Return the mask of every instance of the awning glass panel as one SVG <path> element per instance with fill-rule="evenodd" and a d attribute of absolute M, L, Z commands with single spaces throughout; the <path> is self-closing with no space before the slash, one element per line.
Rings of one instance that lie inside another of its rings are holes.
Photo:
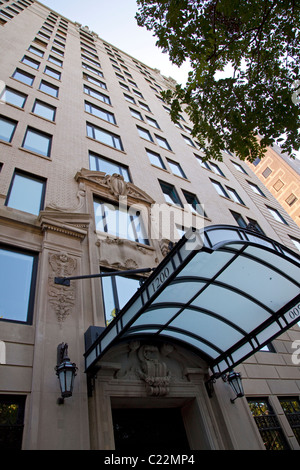
<path fill-rule="evenodd" d="M 120 341 L 135 339 L 159 339 L 179 342 L 205 358 L 214 376 L 221 375 L 245 359 L 300 320 L 300 257 L 294 252 L 272 240 L 247 230 L 229 226 L 211 226 L 200 232 L 190 233 L 182 238 L 163 261 L 85 354 L 88 373 L 109 348 Z"/>

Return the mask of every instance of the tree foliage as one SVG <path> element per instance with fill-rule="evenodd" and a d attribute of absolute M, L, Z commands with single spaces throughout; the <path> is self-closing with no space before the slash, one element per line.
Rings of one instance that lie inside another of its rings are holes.
<path fill-rule="evenodd" d="M 228 150 L 242 159 L 252 161 L 258 157 L 263 158 L 267 146 L 278 143 L 285 152 L 292 156 L 300 148 L 299 119 L 300 105 L 297 98 L 300 83 L 299 79 L 300 39 L 299 35 L 300 15 L 300 0 L 137 0 L 138 10 L 136 17 L 138 24 L 152 31 L 157 38 L 157 46 L 168 54 L 172 62 L 180 67 L 186 61 L 190 61 L 191 67 L 187 83 L 163 93 L 163 97 L 171 106 L 171 117 L 176 120 L 183 106 L 193 124 L 193 135 L 205 149 L 206 158 L 222 159 L 221 150 Z M 224 74 L 225 66 L 231 70 L 229 75 Z"/>

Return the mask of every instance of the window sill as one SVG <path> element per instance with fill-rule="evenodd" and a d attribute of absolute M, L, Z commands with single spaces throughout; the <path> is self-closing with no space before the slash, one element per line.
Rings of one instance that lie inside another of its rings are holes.
<path fill-rule="evenodd" d="M 23 150 L 22 151 L 30 154 L 44 159 L 48 161 L 52 161 L 51 157 L 48 157 L 43 155 L 30 150 L 26 149 L 22 147 L 19 147 L 19 150 Z"/>
<path fill-rule="evenodd" d="M 123 154 L 125 154 L 127 153 L 123 150 L 121 150 L 115 147 L 109 145 L 97 140 L 92 138 L 93 137 L 86 136 L 87 139 L 91 140 L 91 141 L 104 146 L 108 148 L 112 149 L 119 152 Z"/>
<path fill-rule="evenodd" d="M 32 112 L 29 113 L 29 114 L 45 121 L 53 124 L 56 125 L 56 122 L 49 119 L 43 117 Z"/>

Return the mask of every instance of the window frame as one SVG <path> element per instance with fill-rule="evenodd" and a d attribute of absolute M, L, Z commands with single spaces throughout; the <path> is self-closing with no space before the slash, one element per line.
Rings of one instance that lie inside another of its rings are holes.
<path fill-rule="evenodd" d="M 11 181 L 5 202 L 5 206 L 14 208 L 14 209 L 22 211 L 22 209 L 18 209 L 17 207 L 10 206 L 9 203 L 10 198 L 12 193 L 16 176 L 18 176 L 24 178 L 28 180 L 32 180 L 42 184 L 42 189 L 40 197 L 39 210 L 37 213 L 24 211 L 23 212 L 29 213 L 34 215 L 38 215 L 41 210 L 43 210 L 45 201 L 46 187 L 46 179 L 30 173 L 16 169 L 15 168 Z"/>
<path fill-rule="evenodd" d="M 5 121 L 13 125 L 14 126 L 12 132 L 10 133 L 9 140 L 5 139 L 7 138 L 2 138 L 1 134 L 0 137 L 0 139 L 2 142 L 11 143 L 15 133 L 18 123 L 18 122 L 5 116 L 1 115 L 0 116 L 0 122 L 3 121 Z"/>
<path fill-rule="evenodd" d="M 168 204 L 175 205 L 175 206 L 183 208 L 183 205 L 176 189 L 174 185 L 171 184 L 164 181 L 159 180 L 159 183 L 166 202 Z M 166 197 L 166 196 L 170 198 L 172 202 L 168 201 Z M 169 191 L 167 193 L 163 190 L 166 189 Z"/>
<path fill-rule="evenodd" d="M 91 138 L 96 141 L 115 149 L 120 151 L 124 151 L 122 140 L 120 136 L 111 132 L 92 123 L 88 122 L 86 124 L 87 137 Z M 105 141 L 99 140 L 96 135 L 95 131 L 99 131 L 104 134 L 108 135 L 111 139 L 112 144 L 109 144 Z M 90 130 L 91 132 L 92 135 L 90 135 Z M 118 142 L 118 144 L 115 143 Z"/>
<path fill-rule="evenodd" d="M 116 173 L 122 176 L 123 176 L 125 182 L 131 182 L 131 176 L 128 167 L 117 162 L 106 158 L 100 155 L 98 155 L 94 152 L 90 151 L 89 154 L 89 167 L 91 171 L 96 171 L 103 172 L 108 170 L 106 170 L 101 169 L 100 161 L 104 162 L 109 165 L 111 165 L 111 169 L 114 173 L 107 173 L 110 174 Z M 94 159 L 95 166 L 91 164 L 92 160 L 90 159 Z M 92 168 L 95 167 L 95 169 Z"/>
<path fill-rule="evenodd" d="M 28 126 L 26 130 L 22 144 L 22 148 L 26 150 L 30 151 L 38 155 L 41 155 L 47 158 L 50 158 L 51 153 L 52 143 L 53 136 L 49 134 L 34 128 L 30 126 Z M 43 137 L 49 137 L 49 142 L 48 147 L 47 154 L 31 149 L 33 148 L 28 148 L 24 146 L 29 132 L 32 132 L 33 134 L 37 134 Z"/>
<path fill-rule="evenodd" d="M 13 74 L 12 77 L 13 78 L 21 83 L 22 83 L 28 86 L 32 87 L 35 79 L 35 76 L 21 69 L 17 68 L 16 69 Z M 21 76 L 28 77 L 26 78 L 30 79 L 30 83 L 28 83 L 25 81 L 15 76 L 18 74 Z"/>
<path fill-rule="evenodd" d="M 36 286 L 37 277 L 38 261 L 38 253 L 28 250 L 22 248 L 16 247 L 9 245 L 0 244 L 0 250 L 7 251 L 13 253 L 24 255 L 32 258 L 32 267 L 29 284 L 30 284 L 27 301 L 27 308 L 26 321 L 10 318 L 0 318 L 0 322 L 5 322 L 21 324 L 32 325 L 33 323 L 34 305 Z"/>

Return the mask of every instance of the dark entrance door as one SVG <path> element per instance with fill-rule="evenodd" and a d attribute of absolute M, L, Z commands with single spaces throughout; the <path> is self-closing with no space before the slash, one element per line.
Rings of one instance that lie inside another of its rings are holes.
<path fill-rule="evenodd" d="M 143 408 L 139 409 L 134 409 L 112 409 L 116 450 L 131 450 L 136 452 L 145 451 L 175 451 L 177 452 L 190 450 L 181 415 L 180 409 L 176 408 L 160 409 L 147 409 Z"/>

